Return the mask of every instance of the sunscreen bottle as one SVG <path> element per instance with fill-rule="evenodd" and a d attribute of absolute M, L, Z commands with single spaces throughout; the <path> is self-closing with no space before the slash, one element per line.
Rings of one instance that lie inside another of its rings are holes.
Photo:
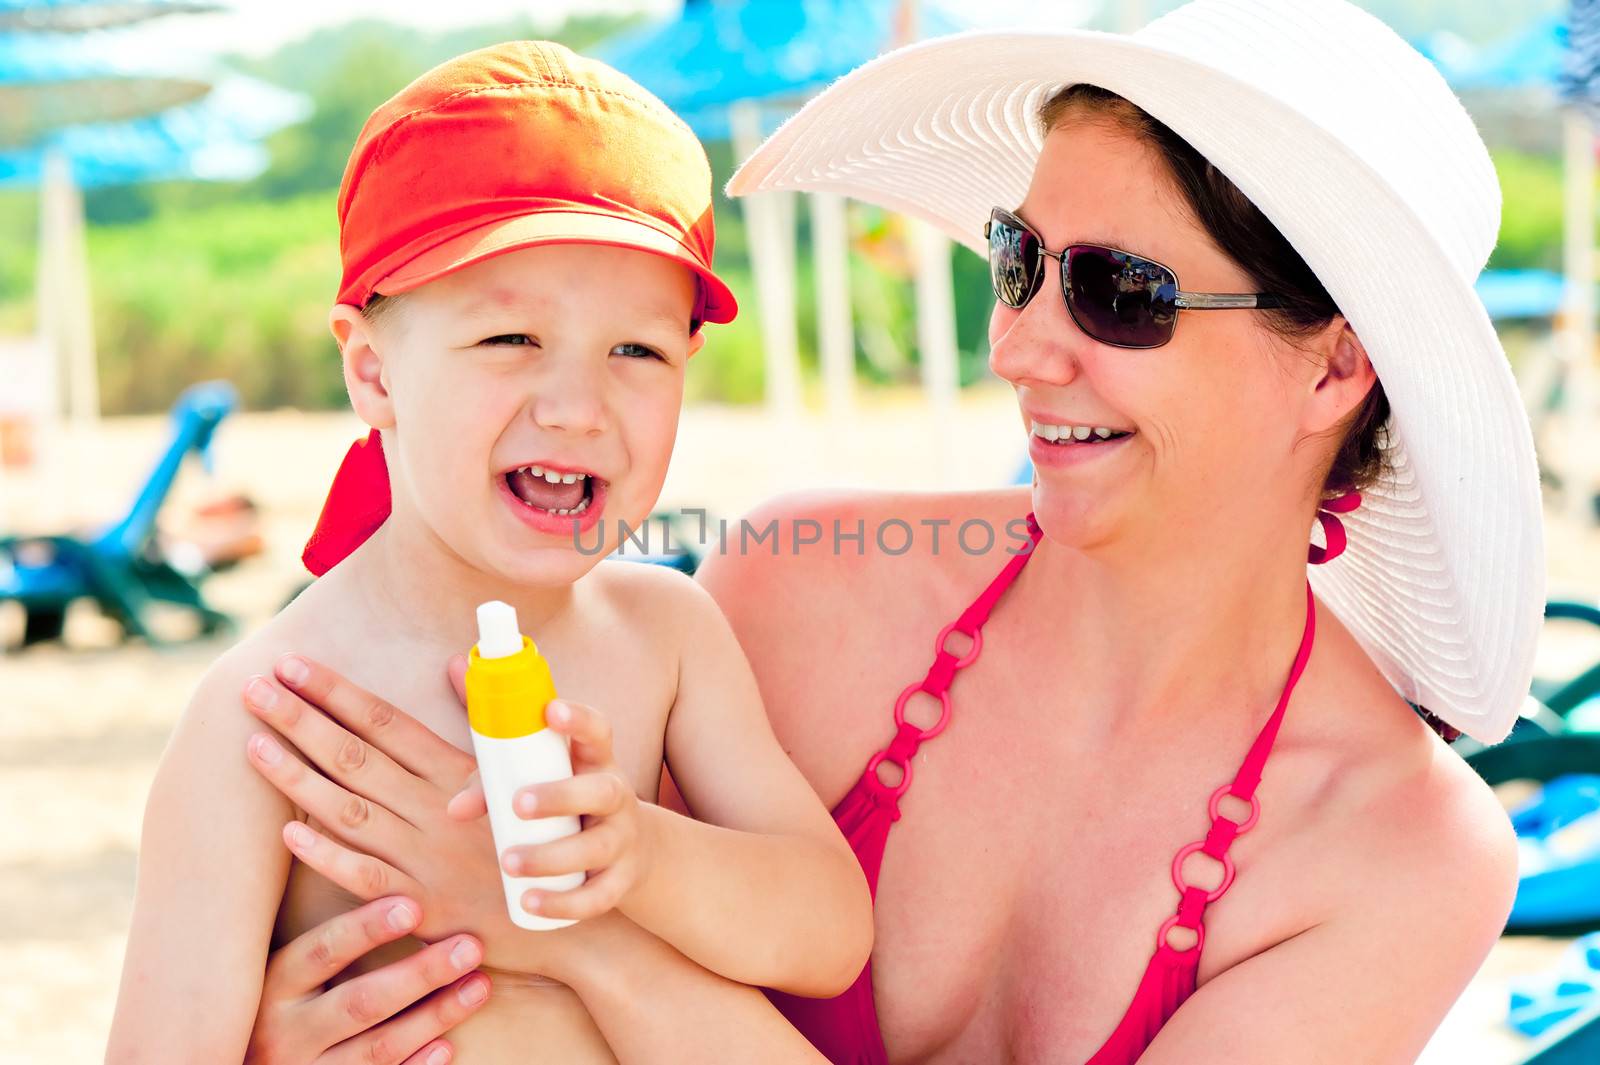
<path fill-rule="evenodd" d="M 556 695 L 548 664 L 530 639 L 520 633 L 513 606 L 494 600 L 477 607 L 479 641 L 470 653 L 465 681 L 469 722 L 497 855 L 514 846 L 545 843 L 579 832 L 581 825 L 576 815 L 523 819 L 513 811 L 514 792 L 528 785 L 572 777 L 571 757 L 566 737 L 545 727 L 544 708 Z M 574 921 L 527 913 L 520 901 L 526 889 L 569 890 L 584 884 L 584 872 L 542 877 L 516 877 L 501 873 L 509 914 L 515 925 L 532 931 L 566 927 Z"/>

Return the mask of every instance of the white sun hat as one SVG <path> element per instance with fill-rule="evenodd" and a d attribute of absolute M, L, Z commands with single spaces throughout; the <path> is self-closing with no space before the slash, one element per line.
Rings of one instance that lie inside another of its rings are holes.
<path fill-rule="evenodd" d="M 1385 450 L 1389 471 L 1344 521 L 1349 545 L 1338 561 L 1311 569 L 1312 584 L 1402 695 L 1483 743 L 1506 736 L 1527 694 L 1545 597 L 1541 502 L 1529 422 L 1498 337 L 1472 285 L 1495 245 L 1502 201 L 1491 159 L 1469 116 L 1434 67 L 1379 20 L 1342 0 L 1195 0 L 1129 36 L 1088 31 L 976 32 L 925 41 L 880 57 L 836 82 L 783 125 L 735 174 L 727 189 L 732 196 L 772 189 L 818 190 L 844 195 L 916 216 L 982 255 L 984 224 L 993 206 L 1014 207 L 1023 200 L 1043 141 L 1037 110 L 1054 91 L 1076 82 L 1097 85 L 1127 98 L 1178 133 L 1232 180 L 1287 238 L 1319 278 L 1362 340 L 1392 406 Z"/>

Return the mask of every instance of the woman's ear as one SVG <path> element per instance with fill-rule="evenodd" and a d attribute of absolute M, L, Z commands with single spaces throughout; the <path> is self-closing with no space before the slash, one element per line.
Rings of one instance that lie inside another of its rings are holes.
<path fill-rule="evenodd" d="M 340 349 L 343 375 L 352 406 L 360 418 L 372 428 L 386 429 L 395 425 L 393 404 L 388 388 L 388 379 L 380 330 L 355 307 L 347 304 L 335 304 L 329 314 L 329 327 Z"/>
<path fill-rule="evenodd" d="M 1335 319 L 1318 339 L 1316 346 L 1323 359 L 1322 368 L 1316 377 L 1307 410 L 1307 431 L 1313 433 L 1323 432 L 1336 428 L 1355 412 L 1366 399 L 1376 381 L 1376 376 L 1365 348 L 1349 323 L 1341 317 Z"/>

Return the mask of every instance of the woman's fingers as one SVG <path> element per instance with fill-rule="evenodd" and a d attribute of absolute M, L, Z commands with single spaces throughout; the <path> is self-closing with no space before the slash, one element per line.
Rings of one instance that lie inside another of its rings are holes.
<path fill-rule="evenodd" d="M 306 1023 L 315 1031 L 337 1033 L 332 1061 L 344 1061 L 342 1053 L 369 1055 L 348 1057 L 351 1062 L 384 1061 L 400 1062 L 431 1039 L 459 1021 L 459 1017 L 481 1006 L 488 992 L 488 978 L 479 972 L 463 980 L 482 960 L 482 947 L 474 937 L 460 934 L 428 946 L 407 957 L 333 987 L 310 1004 Z M 433 999 L 434 1025 L 409 1026 L 405 1017 L 386 1025 L 382 1023 L 439 989 L 460 982 L 453 993 Z M 457 1018 L 443 1027 L 434 1026 L 451 1017 Z M 411 1033 L 402 1040 L 397 1034 Z"/>
<path fill-rule="evenodd" d="M 453 1047 L 446 1041 L 441 1039 L 433 1041 L 405 1060 L 401 1065 L 447 1065 L 453 1059 L 454 1053 Z"/>
<path fill-rule="evenodd" d="M 283 840 L 298 859 L 330 881 L 362 899 L 373 899 L 387 894 L 422 895 L 424 889 L 411 877 L 378 858 L 351 850 L 326 837 L 297 820 L 284 825 Z"/>
<path fill-rule="evenodd" d="M 338 673 L 301 655 L 285 655 L 277 662 L 275 673 L 288 687 L 415 774 L 445 789 L 456 789 L 475 767 L 474 759 L 392 704 L 350 683 Z"/>
<path fill-rule="evenodd" d="M 311 994 L 357 959 L 379 946 L 397 940 L 410 932 L 420 922 L 420 911 L 416 903 L 406 898 L 390 897 L 377 900 L 337 916 L 300 935 L 270 956 L 266 972 L 263 997 L 296 997 Z"/>
<path fill-rule="evenodd" d="M 368 744 L 289 689 L 267 677 L 254 676 L 244 685 L 245 706 L 256 716 L 279 733 L 326 776 L 353 792 L 376 800 L 405 817 L 428 805 L 432 786 L 393 761 L 388 755 Z"/>
<path fill-rule="evenodd" d="M 380 1026 L 339 1046 L 329 1056 L 331 1065 L 369 1065 L 392 1062 L 398 1065 L 443 1065 L 453 1059 L 453 1047 L 436 1037 L 458 1025 L 486 1002 L 489 994 L 489 978 L 481 973 L 475 973 L 433 993 L 423 1003 Z"/>
<path fill-rule="evenodd" d="M 347 790 L 306 766 L 269 733 L 256 733 L 247 742 L 249 761 L 275 788 L 345 842 L 363 851 L 390 860 L 399 849 L 403 833 L 417 831 L 385 807 Z"/>

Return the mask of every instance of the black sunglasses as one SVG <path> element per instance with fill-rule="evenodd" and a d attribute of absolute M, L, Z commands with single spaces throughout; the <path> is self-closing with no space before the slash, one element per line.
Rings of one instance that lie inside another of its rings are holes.
<path fill-rule="evenodd" d="M 992 285 L 998 301 L 1020 311 L 1042 287 L 1045 257 L 1060 261 L 1062 289 L 1069 314 L 1082 332 L 1101 343 L 1122 348 L 1145 349 L 1165 345 L 1174 335 L 1178 310 L 1267 309 L 1283 306 L 1282 299 L 1269 293 L 1229 294 L 1182 292 L 1174 271 L 1158 262 L 1123 251 L 1091 244 L 1076 244 L 1055 252 L 1045 248 L 1042 239 L 1015 214 L 995 207 L 985 228 Z"/>

